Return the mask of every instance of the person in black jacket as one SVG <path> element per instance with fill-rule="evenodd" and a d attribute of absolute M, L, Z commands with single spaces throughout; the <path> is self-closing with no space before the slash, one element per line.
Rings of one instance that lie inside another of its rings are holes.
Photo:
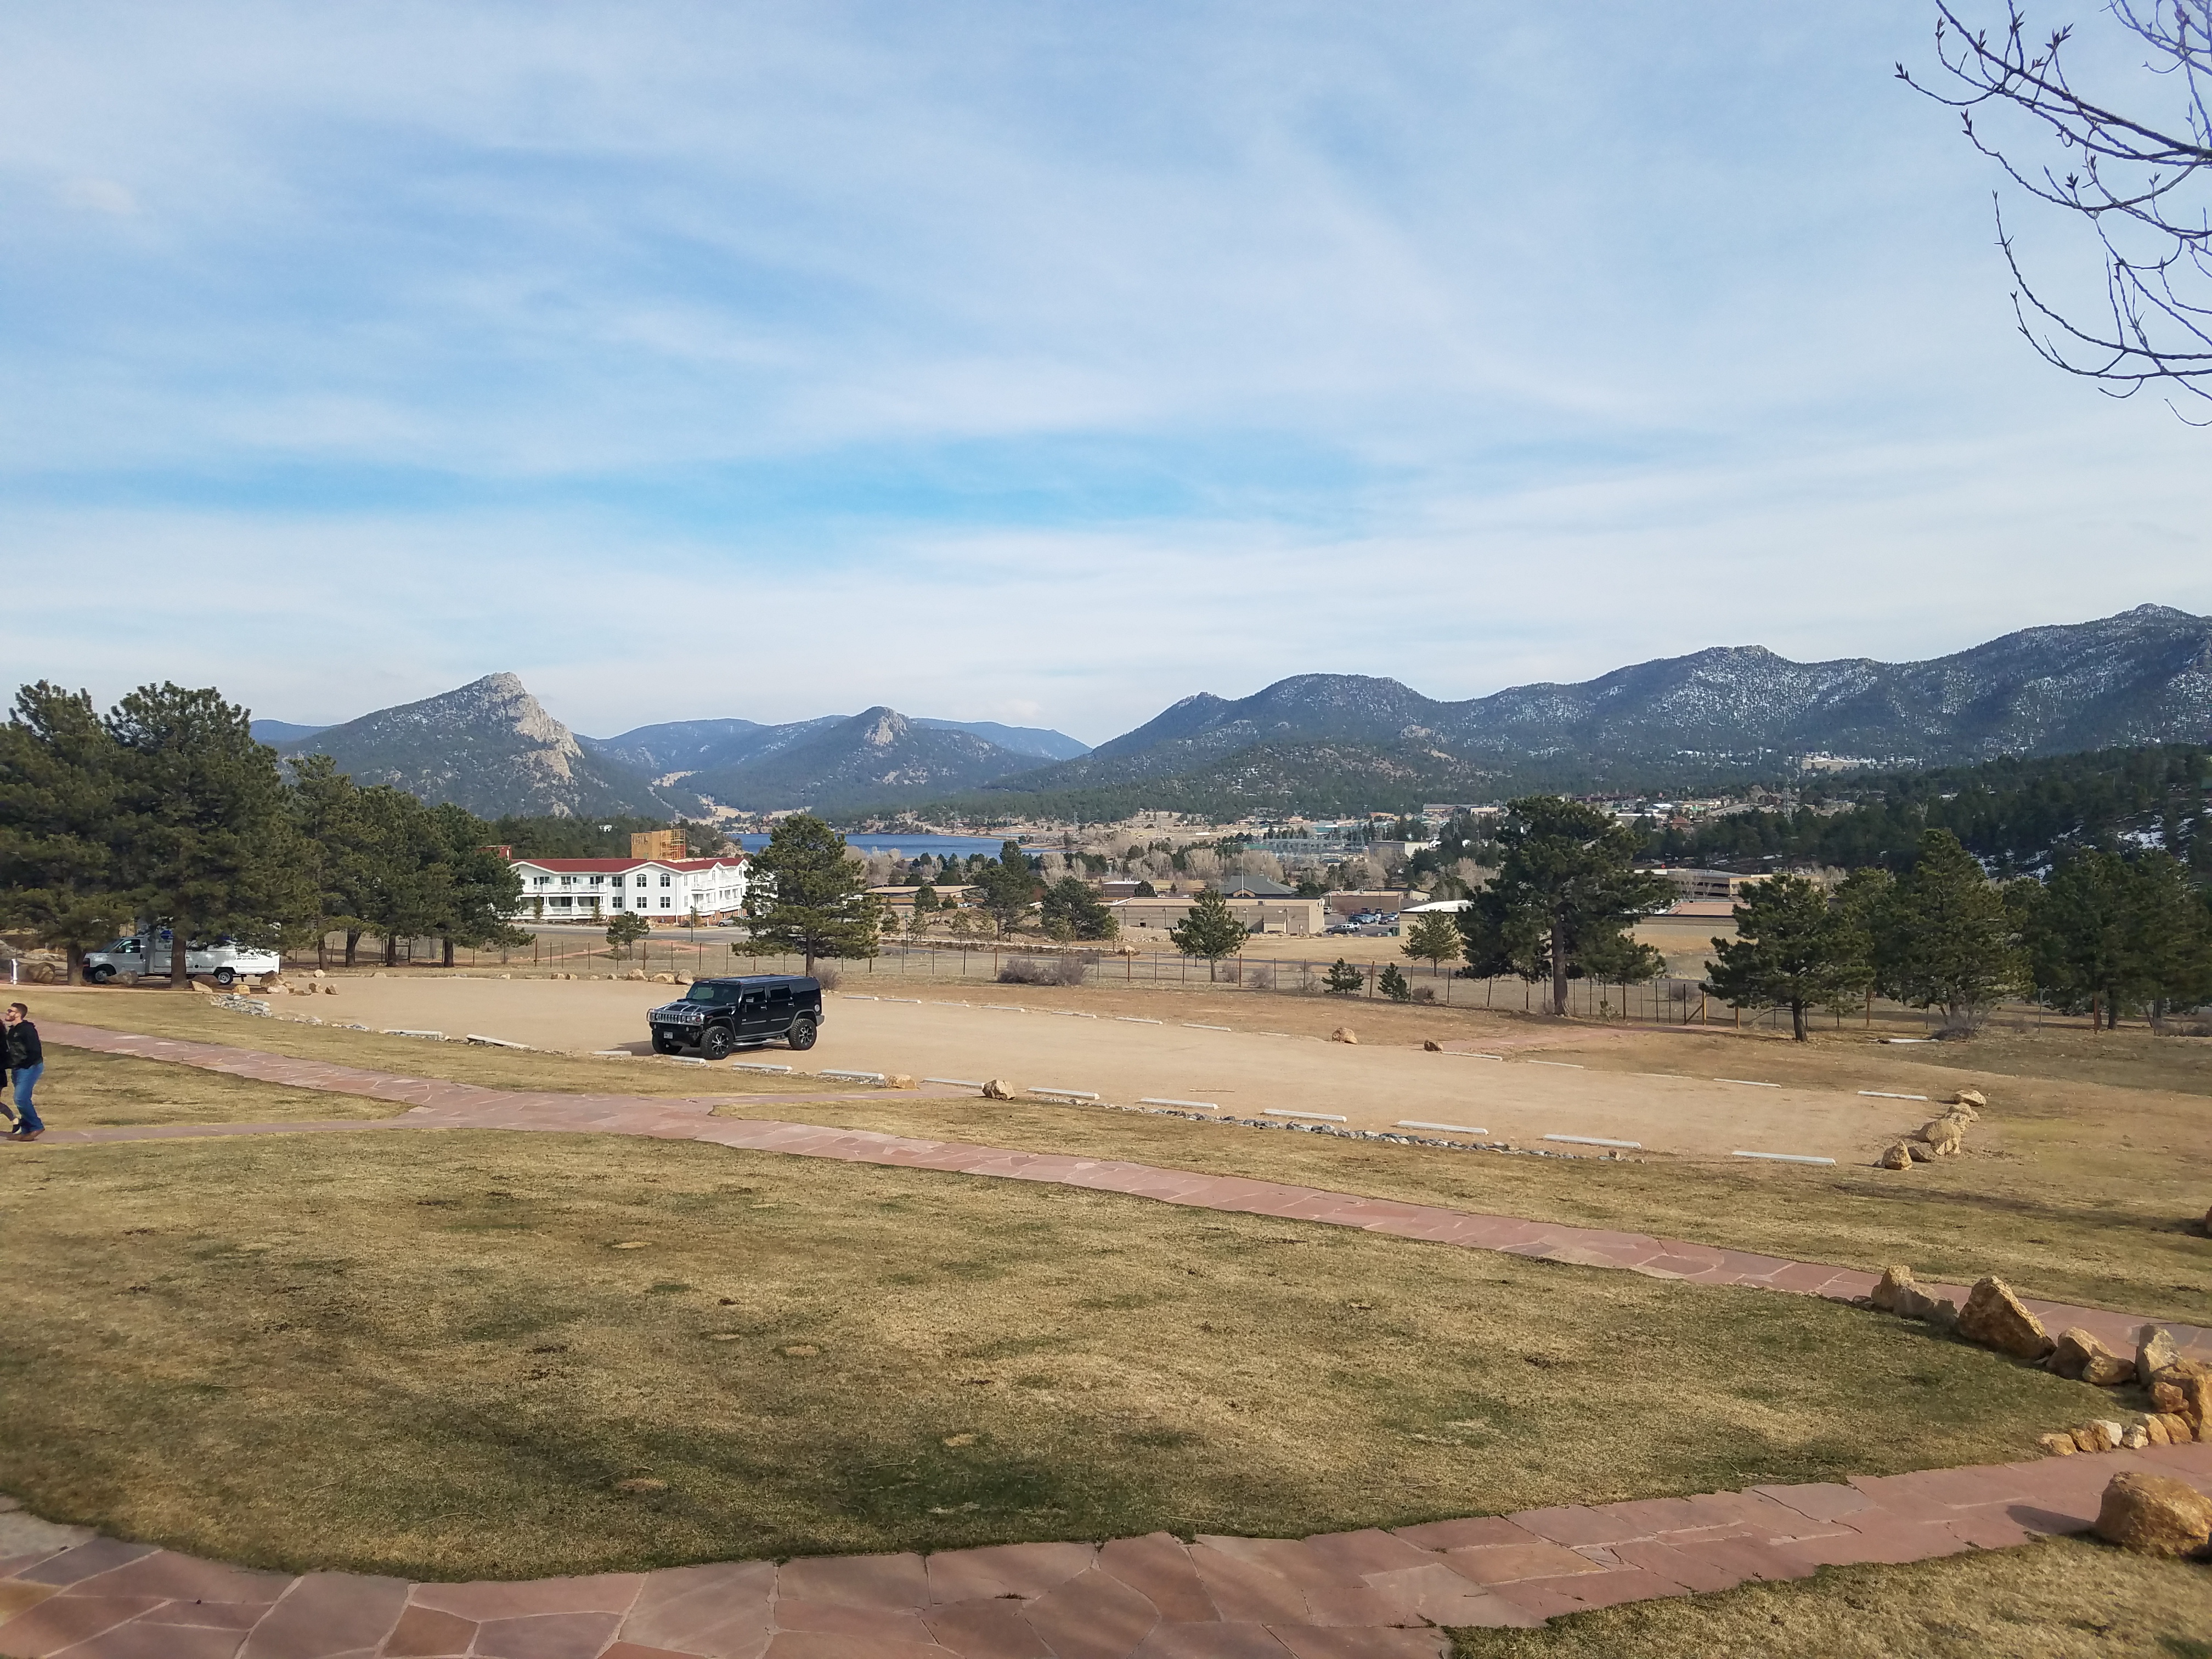
<path fill-rule="evenodd" d="M 4 1043 L 8 1068 L 11 1074 L 17 1123 L 7 1138 L 27 1142 L 38 1139 L 46 1128 L 33 1104 L 33 1092 L 44 1068 L 43 1048 L 36 1026 L 29 1020 L 27 1006 L 16 1001 L 0 1014 L 0 1028 L 4 1028 Z"/>

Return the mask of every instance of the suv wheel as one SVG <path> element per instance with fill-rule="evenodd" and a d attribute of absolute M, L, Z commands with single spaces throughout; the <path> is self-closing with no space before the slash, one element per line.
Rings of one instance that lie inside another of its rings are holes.
<path fill-rule="evenodd" d="M 221 966 L 215 969 L 212 977 L 216 984 L 227 988 L 234 983 L 236 977 L 234 970 L 228 966 Z"/>
<path fill-rule="evenodd" d="M 116 970 L 111 965 L 99 964 L 88 970 L 85 976 L 88 982 L 94 985 L 103 985 L 114 977 Z"/>
<path fill-rule="evenodd" d="M 811 1049 L 816 1043 L 817 1027 L 811 1018 L 802 1017 L 793 1021 L 787 1036 L 788 1046 L 793 1050 L 801 1051 Z"/>
<path fill-rule="evenodd" d="M 726 1027 L 716 1025 L 707 1029 L 702 1036 L 701 1045 L 702 1056 L 709 1060 L 720 1060 L 726 1057 L 732 1049 L 732 1035 Z"/>
<path fill-rule="evenodd" d="M 677 1054 L 680 1045 L 673 1039 L 657 1032 L 652 1037 L 652 1046 L 655 1052 L 665 1055 Z"/>

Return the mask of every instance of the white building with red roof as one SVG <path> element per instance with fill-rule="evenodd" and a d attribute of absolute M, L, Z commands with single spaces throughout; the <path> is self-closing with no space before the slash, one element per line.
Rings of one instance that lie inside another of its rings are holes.
<path fill-rule="evenodd" d="M 749 861 L 743 853 L 702 858 L 653 859 L 640 858 L 509 859 L 522 880 L 522 899 L 514 920 L 591 921 L 625 911 L 671 925 L 688 921 L 695 910 L 702 920 L 720 921 L 734 918 L 742 906 L 747 886 Z"/>

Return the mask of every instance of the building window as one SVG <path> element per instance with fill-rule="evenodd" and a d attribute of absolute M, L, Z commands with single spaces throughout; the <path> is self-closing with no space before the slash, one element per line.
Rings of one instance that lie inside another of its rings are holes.
<path fill-rule="evenodd" d="M 671 875 L 664 873 L 659 876 L 659 885 L 665 888 L 672 885 L 672 878 Z"/>
<path fill-rule="evenodd" d="M 589 878 L 589 885 L 595 888 L 601 885 L 602 877 L 593 876 Z"/>
<path fill-rule="evenodd" d="M 533 878 L 533 885 L 539 887 L 544 887 L 550 884 L 550 878 L 544 875 L 539 875 Z"/>
<path fill-rule="evenodd" d="M 618 874 L 610 878 L 611 886 L 617 889 L 622 888 L 624 884 L 624 878 Z"/>
<path fill-rule="evenodd" d="M 573 887 L 574 878 L 568 876 L 562 876 L 560 879 L 560 885 L 564 888 Z"/>
<path fill-rule="evenodd" d="M 660 898 L 660 908 L 664 909 L 672 908 L 672 902 L 671 897 L 665 896 Z"/>

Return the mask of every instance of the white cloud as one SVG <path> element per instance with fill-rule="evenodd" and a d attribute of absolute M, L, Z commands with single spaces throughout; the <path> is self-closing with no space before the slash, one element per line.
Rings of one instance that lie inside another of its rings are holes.
<path fill-rule="evenodd" d="M 713 713 L 778 720 L 870 705 L 1058 725 L 1094 742 L 1200 687 L 1229 694 L 1318 668 L 1392 674 L 1446 697 L 1730 641 L 1804 655 L 1913 656 L 2150 599 L 2212 610 L 2200 506 L 2204 435 L 2048 374 L 2013 337 L 1985 210 L 1989 171 L 1886 67 L 1923 51 L 1925 14 L 1908 0 L 1826 10 L 1712 0 L 1690 29 L 1670 14 L 1589 20 L 1503 4 L 1131 8 L 726 4 L 114 9 L 92 1 L 0 20 L 0 193 L 15 228 L 0 258 L 16 323 L 0 348 L 0 545 L 40 626 L 11 637 L 11 662 L 111 693 L 150 677 L 215 680 L 279 718 L 334 720 L 509 666 L 586 732 Z"/>

